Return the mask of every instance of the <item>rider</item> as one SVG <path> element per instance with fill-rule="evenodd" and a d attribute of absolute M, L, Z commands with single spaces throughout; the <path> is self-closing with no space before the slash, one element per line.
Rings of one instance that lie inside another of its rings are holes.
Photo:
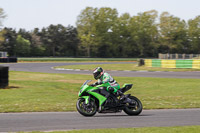
<path fill-rule="evenodd" d="M 105 83 L 109 83 L 109 84 L 106 89 L 107 91 L 112 93 L 116 95 L 117 96 L 121 96 L 121 100 L 123 99 L 122 97 L 124 96 L 122 92 L 119 90 L 120 88 L 119 84 L 116 82 L 117 81 L 113 79 L 108 73 L 104 72 L 104 70 L 100 67 L 98 67 L 94 69 L 93 74 L 95 79 L 98 80 L 98 81 L 90 85 L 93 86 L 99 85 Z"/>

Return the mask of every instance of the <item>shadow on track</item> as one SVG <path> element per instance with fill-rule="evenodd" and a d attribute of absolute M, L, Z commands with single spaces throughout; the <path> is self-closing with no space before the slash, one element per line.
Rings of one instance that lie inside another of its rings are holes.
<path fill-rule="evenodd" d="M 114 114 L 108 114 L 110 115 L 103 114 L 99 114 L 92 117 L 143 117 L 150 116 L 154 116 L 154 114 L 143 114 L 135 116 L 134 115 L 132 116 L 124 114 L 118 114 L 120 115 Z"/>

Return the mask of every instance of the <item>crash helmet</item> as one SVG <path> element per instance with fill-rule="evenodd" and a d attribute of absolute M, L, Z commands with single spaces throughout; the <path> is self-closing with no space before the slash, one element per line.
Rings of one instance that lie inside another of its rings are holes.
<path fill-rule="evenodd" d="M 98 67 L 94 69 L 93 74 L 93 75 L 96 80 L 99 79 L 100 79 L 100 78 L 103 74 L 104 71 L 103 70 L 101 67 Z"/>

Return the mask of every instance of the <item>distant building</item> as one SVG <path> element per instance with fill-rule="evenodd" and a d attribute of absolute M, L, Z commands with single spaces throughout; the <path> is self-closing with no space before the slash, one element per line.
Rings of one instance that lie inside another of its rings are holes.
<path fill-rule="evenodd" d="M 0 58 L 7 58 L 7 52 L 1 52 L 0 50 Z"/>

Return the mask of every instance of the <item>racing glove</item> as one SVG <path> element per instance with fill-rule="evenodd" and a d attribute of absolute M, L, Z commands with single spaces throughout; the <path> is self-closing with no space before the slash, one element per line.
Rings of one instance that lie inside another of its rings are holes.
<path fill-rule="evenodd" d="M 102 84 L 102 81 L 98 82 L 96 82 L 90 85 L 90 86 L 94 87 L 94 86 Z"/>

